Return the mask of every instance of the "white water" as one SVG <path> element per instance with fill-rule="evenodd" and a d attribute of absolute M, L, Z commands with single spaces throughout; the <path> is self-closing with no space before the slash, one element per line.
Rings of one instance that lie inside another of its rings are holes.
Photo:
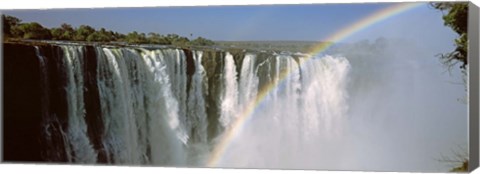
<path fill-rule="evenodd" d="M 319 140 L 330 140 L 335 138 L 331 133 L 335 131 L 342 131 L 335 126 L 341 124 L 341 119 L 345 117 L 348 106 L 346 102 L 348 95 L 346 87 L 350 65 L 346 59 L 341 57 L 325 57 L 312 59 L 305 63 L 306 59 L 300 57 L 298 64 L 291 56 L 277 55 L 272 62 L 275 69 L 272 79 L 280 83 L 277 87 L 270 92 L 245 126 L 240 135 L 233 141 L 219 165 L 225 167 L 273 168 L 309 168 L 317 166 L 314 161 L 310 161 L 311 156 L 322 156 L 315 149 L 321 148 L 322 145 Z M 284 69 L 291 73 L 283 80 L 277 75 Z M 268 68 L 268 66 L 261 66 L 261 68 Z"/>
<path fill-rule="evenodd" d="M 237 75 L 235 63 L 232 55 L 228 51 L 225 57 L 224 73 L 222 74 L 224 83 L 223 90 L 223 96 L 220 97 L 221 103 L 221 112 L 220 121 L 223 127 L 226 128 L 231 124 L 231 122 L 235 121 L 238 110 L 239 103 L 238 98 L 238 90 Z"/>
<path fill-rule="evenodd" d="M 68 128 L 66 134 L 67 140 L 65 145 L 67 156 L 69 162 L 86 163 L 95 163 L 97 159 L 97 155 L 91 144 L 87 135 L 87 126 L 84 118 L 85 116 L 85 111 L 83 97 L 83 78 L 82 69 L 83 47 L 63 47 L 64 51 L 64 57 L 66 58 L 64 67 L 65 67 L 67 78 L 67 84 L 66 88 L 67 92 L 68 112 Z"/>
<path fill-rule="evenodd" d="M 149 136 L 152 164 L 159 165 L 183 165 L 185 162 L 185 153 L 183 149 L 187 138 L 183 126 L 179 121 L 178 110 L 178 103 L 171 90 L 171 85 L 166 70 L 167 65 L 162 59 L 162 53 L 158 51 L 154 51 L 149 54 L 144 54 L 143 57 L 146 62 L 153 79 L 146 79 L 148 84 L 146 92 L 148 106 L 146 107 L 149 121 Z"/>
<path fill-rule="evenodd" d="M 193 52 L 193 56 L 195 67 L 195 71 L 192 77 L 188 99 L 188 106 L 187 104 L 188 113 L 187 124 L 192 137 L 190 145 L 191 149 L 190 153 L 189 153 L 192 158 L 188 163 L 195 165 L 201 162 L 207 149 L 207 128 L 208 124 L 205 105 L 204 92 L 205 91 L 204 87 L 205 70 L 201 63 L 202 61 L 203 52 L 199 51 Z"/>
<path fill-rule="evenodd" d="M 239 107 L 238 105 L 239 110 L 245 110 L 248 105 L 248 104 L 254 100 L 258 92 L 259 78 L 258 80 L 257 74 L 258 68 L 255 66 L 256 56 L 252 54 L 247 54 L 244 59 L 242 64 L 241 73 L 240 71 L 239 82 L 238 93 Z"/>
<path fill-rule="evenodd" d="M 124 59 L 118 59 L 118 55 L 122 56 L 122 52 L 118 50 L 112 50 L 105 48 L 96 50 L 101 53 L 98 60 L 98 67 L 99 71 L 98 75 L 98 84 L 101 101 L 101 108 L 104 124 L 105 132 L 102 138 L 104 147 L 107 155 L 107 161 L 121 164 L 124 163 L 133 163 L 140 162 L 141 153 L 135 151 L 139 149 L 137 141 L 138 137 L 136 133 L 136 128 L 132 105 L 133 102 L 130 94 L 131 90 L 130 81 L 127 75 L 126 63 Z"/>

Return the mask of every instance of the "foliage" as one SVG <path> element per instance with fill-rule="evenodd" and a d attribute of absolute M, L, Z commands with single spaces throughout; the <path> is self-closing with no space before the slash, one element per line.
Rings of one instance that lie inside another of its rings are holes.
<path fill-rule="evenodd" d="M 49 30 L 45 28 L 41 25 L 40 24 L 35 22 L 30 22 L 32 23 L 23 23 L 15 27 L 16 28 L 14 34 L 15 35 L 19 36 L 24 39 L 51 39 L 51 35 Z"/>
<path fill-rule="evenodd" d="M 451 168 L 450 172 L 467 172 L 468 170 L 469 161 L 468 154 L 468 150 L 462 147 L 458 147 L 458 149 L 456 150 L 452 150 L 453 154 L 447 157 L 442 155 L 441 159 L 439 159 L 439 161 L 447 164 L 450 164 Z"/>
<path fill-rule="evenodd" d="M 87 25 L 82 25 L 77 28 L 75 28 L 68 24 L 64 23 L 59 27 L 49 29 L 44 27 L 38 23 L 34 22 L 30 23 L 21 23 L 21 20 L 15 17 L 6 15 L 2 15 L 2 21 L 4 21 L 3 29 L 5 37 L 5 39 L 22 39 L 45 40 L 81 41 L 92 42 L 124 42 L 132 44 L 149 44 L 172 45 L 185 47 L 186 46 L 210 46 L 216 44 L 212 41 L 201 37 L 199 37 L 191 42 L 187 37 L 183 37 L 176 34 L 161 35 L 157 33 L 149 32 L 148 36 L 144 33 L 139 33 L 136 31 L 131 32 L 126 35 L 103 28 L 99 30 Z"/>
<path fill-rule="evenodd" d="M 143 33 L 137 33 L 135 30 L 134 32 L 128 33 L 125 38 L 125 41 L 129 43 L 133 43 L 138 44 L 147 43 L 147 39 L 145 34 Z"/>
<path fill-rule="evenodd" d="M 153 44 L 157 44 L 166 45 L 171 44 L 166 37 L 163 36 L 157 33 L 154 33 L 152 32 L 148 34 L 148 42 Z"/>
<path fill-rule="evenodd" d="M 51 39 L 51 36 L 50 31 L 38 23 L 34 22 L 28 23 L 21 23 L 21 20 L 17 18 L 12 16 L 2 15 L 3 27 L 4 35 L 7 38 L 31 39 Z"/>
<path fill-rule="evenodd" d="M 19 23 L 20 25 L 21 20 L 17 18 L 12 16 L 8 16 L 2 15 L 3 27 L 4 35 L 7 37 L 12 37 L 12 29 L 15 28 Z"/>
<path fill-rule="evenodd" d="M 266 51 L 283 52 L 281 51 L 298 52 L 307 53 L 312 50 L 314 46 L 321 44 L 331 44 L 327 42 L 304 41 L 216 41 L 214 45 L 225 48 L 235 48 L 252 50 L 261 51 Z"/>
<path fill-rule="evenodd" d="M 446 11 L 448 13 L 443 15 L 444 25 L 445 25 L 453 29 L 459 36 L 455 41 L 456 49 L 449 53 L 441 54 L 440 56 L 443 61 L 446 65 L 450 67 L 460 62 L 462 63 L 461 68 L 465 69 L 468 63 L 468 59 L 467 55 L 468 51 L 468 36 L 467 38 L 468 33 L 467 29 L 468 25 L 468 2 L 433 2 L 429 4 L 435 8 L 442 11 L 442 12 Z"/>
<path fill-rule="evenodd" d="M 461 164 L 460 166 L 454 168 L 449 172 L 467 172 L 468 170 L 468 160 L 464 160 Z"/>
<path fill-rule="evenodd" d="M 188 43 L 190 42 L 188 38 L 180 36 L 176 34 L 167 34 L 165 37 L 165 41 L 166 39 L 168 43 L 172 45 L 181 46 L 185 46 L 189 45 Z"/>
<path fill-rule="evenodd" d="M 170 41 L 172 45 L 181 46 L 185 46 L 189 45 L 189 40 L 188 38 L 179 36 L 175 34 L 169 34 L 168 36 L 167 34 L 167 39 L 170 40 Z"/>
<path fill-rule="evenodd" d="M 89 35 L 93 34 L 95 31 L 95 29 L 87 25 L 81 25 L 76 31 L 73 39 L 77 41 L 86 41 Z"/>
<path fill-rule="evenodd" d="M 459 37 L 455 39 L 455 43 L 456 47 L 455 50 L 449 53 L 441 54 L 440 57 L 446 66 L 450 68 L 460 62 L 461 63 L 460 67 L 465 75 L 466 73 L 466 67 L 468 64 L 468 6 L 468 2 L 433 2 L 429 4 L 436 9 L 440 10 L 447 13 L 443 15 L 444 25 L 449 27 L 457 33 Z M 456 153 L 457 159 L 451 160 L 452 159 L 442 160 L 448 162 L 454 162 L 456 165 L 452 168 L 451 172 L 464 172 L 468 171 L 468 154 L 464 154 Z M 466 86 L 466 76 L 464 76 L 464 83 Z M 464 89 L 467 90 L 467 88 Z"/>
<path fill-rule="evenodd" d="M 193 45 L 204 46 L 211 46 L 215 44 L 213 41 L 206 39 L 202 37 L 199 37 L 197 38 L 193 40 L 192 40 L 191 44 Z"/>
<path fill-rule="evenodd" d="M 75 30 L 71 25 L 67 24 L 63 23 L 60 28 L 53 28 L 51 29 L 52 39 L 55 40 L 71 40 L 74 36 L 76 31 Z"/>

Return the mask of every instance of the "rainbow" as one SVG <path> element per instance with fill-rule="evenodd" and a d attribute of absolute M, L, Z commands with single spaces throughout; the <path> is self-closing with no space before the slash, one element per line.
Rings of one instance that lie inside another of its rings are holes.
<path fill-rule="evenodd" d="M 232 141 L 241 131 L 246 122 L 253 114 L 255 110 L 264 100 L 267 95 L 277 87 L 279 83 L 286 79 L 292 70 L 285 69 L 279 73 L 279 81 L 276 83 L 270 83 L 262 87 L 259 91 L 257 96 L 250 102 L 248 104 L 244 110 L 238 114 L 235 121 L 221 136 L 218 142 L 214 147 L 206 165 L 209 167 L 215 167 L 221 159 Z M 343 40 L 359 31 L 369 27 L 376 23 L 394 16 L 398 14 L 423 5 L 425 3 L 398 3 L 373 13 L 362 19 L 350 25 L 331 35 L 323 40 L 329 42 L 323 42 L 316 45 L 309 51 L 310 56 L 307 60 L 324 51 L 335 43 Z"/>

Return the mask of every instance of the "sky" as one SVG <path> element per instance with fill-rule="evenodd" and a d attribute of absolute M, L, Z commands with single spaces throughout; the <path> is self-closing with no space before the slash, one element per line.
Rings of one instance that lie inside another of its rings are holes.
<path fill-rule="evenodd" d="M 60 9 L 38 10 L 4 10 L 3 13 L 15 16 L 26 22 L 38 22 L 46 27 L 57 27 L 66 22 L 76 27 L 84 24 L 89 25 L 97 29 L 104 28 L 124 33 L 135 31 L 148 33 L 153 32 L 164 34 L 173 33 L 190 37 L 190 33 L 194 38 L 200 36 L 214 40 L 228 40 L 232 41 L 245 40 L 298 40 L 321 41 L 337 31 L 371 14 L 392 4 L 388 3 L 359 3 L 355 4 L 323 4 L 281 5 L 231 6 L 167 7 L 129 8 Z M 379 37 L 386 37 L 410 39 L 418 39 L 418 35 L 422 34 L 421 38 L 429 40 L 434 43 L 450 41 L 457 35 L 447 27 L 443 26 L 442 13 L 426 5 L 407 11 L 377 23 L 344 40 L 344 42 L 354 42 L 366 39 L 373 40 Z M 425 30 L 431 31 L 424 35 Z M 398 30 L 399 26 L 405 29 Z"/>

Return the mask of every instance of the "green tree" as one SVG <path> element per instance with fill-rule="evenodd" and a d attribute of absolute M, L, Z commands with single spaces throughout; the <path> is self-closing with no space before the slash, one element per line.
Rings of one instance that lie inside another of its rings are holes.
<path fill-rule="evenodd" d="M 446 65 L 450 67 L 460 62 L 463 64 L 459 68 L 465 69 L 468 62 L 468 56 L 467 58 L 468 50 L 468 33 L 467 29 L 468 25 L 468 2 L 433 2 L 429 4 L 436 9 L 440 10 L 447 13 L 443 15 L 444 25 L 445 25 L 453 29 L 459 36 L 455 41 L 456 48 L 454 51 L 440 55 L 440 57 Z"/>
<path fill-rule="evenodd" d="M 172 41 L 172 45 L 179 46 L 187 46 L 189 43 L 189 39 L 185 37 L 180 37 L 176 39 L 177 40 Z"/>
<path fill-rule="evenodd" d="M 6 15 L 2 15 L 3 27 L 4 36 L 7 37 L 15 37 L 17 38 L 20 37 L 13 34 L 16 33 L 12 31 L 21 23 L 21 20 L 15 17 Z"/>
<path fill-rule="evenodd" d="M 88 36 L 91 34 L 93 34 L 95 31 L 95 29 L 87 25 L 82 25 L 76 30 L 75 35 L 73 39 L 76 41 L 86 41 Z"/>
<path fill-rule="evenodd" d="M 87 36 L 86 41 L 91 42 L 104 42 L 108 39 L 107 38 L 98 32 L 94 32 Z"/>
<path fill-rule="evenodd" d="M 138 44 L 147 43 L 147 39 L 144 33 L 139 33 L 135 31 L 134 32 L 128 33 L 125 37 L 125 41 L 129 43 Z"/>
<path fill-rule="evenodd" d="M 110 31 L 112 32 L 113 40 L 116 41 L 124 41 L 126 36 L 126 35 L 116 32 L 114 32 Z"/>
<path fill-rule="evenodd" d="M 191 45 L 202 46 L 211 46 L 215 44 L 213 41 L 206 39 L 202 37 L 199 37 L 191 41 Z"/>
<path fill-rule="evenodd" d="M 52 35 L 52 39 L 55 40 L 74 40 L 75 32 L 76 32 L 74 28 L 70 25 L 65 23 L 63 23 L 60 28 L 53 28 L 50 30 Z"/>
<path fill-rule="evenodd" d="M 86 40 L 90 42 L 92 41 L 101 42 L 107 42 L 114 41 L 114 39 L 113 32 L 109 31 L 108 31 L 104 28 L 102 28 L 98 31 L 96 31 L 92 33 L 88 36 Z"/>
<path fill-rule="evenodd" d="M 177 40 L 180 36 L 176 34 L 167 34 L 166 39 L 169 41 L 167 42 L 173 43 L 173 41 Z"/>
<path fill-rule="evenodd" d="M 161 35 L 157 33 L 150 32 L 149 34 L 148 32 L 148 42 L 152 44 L 158 44 L 167 45 L 171 44 L 168 40 L 168 39 Z"/>
<path fill-rule="evenodd" d="M 4 22 L 3 29 L 5 37 L 3 38 L 34 39 L 74 41 L 101 42 L 124 42 L 136 44 L 146 44 L 144 43 L 155 44 L 182 46 L 196 45 L 201 46 L 210 46 L 215 44 L 214 42 L 205 38 L 199 37 L 192 41 L 191 41 L 186 37 L 180 36 L 176 34 L 161 35 L 157 33 L 148 33 L 148 38 L 145 33 L 139 33 L 134 31 L 126 35 L 103 28 L 97 31 L 93 27 L 86 25 L 82 25 L 77 28 L 73 28 L 70 24 L 63 23 L 60 27 L 56 27 L 49 29 L 44 27 L 38 23 L 34 22 L 30 23 L 21 23 L 21 20 L 15 17 L 6 15 L 2 15 L 2 19 Z M 190 37 L 194 36 L 190 33 Z"/>
<path fill-rule="evenodd" d="M 64 23 L 61 26 L 62 32 L 63 30 L 63 34 L 62 36 L 63 40 L 73 40 L 76 31 L 75 30 L 71 25 Z"/>
<path fill-rule="evenodd" d="M 24 39 L 45 39 L 47 40 L 52 38 L 50 32 L 50 30 L 45 28 L 41 25 L 40 24 L 35 22 L 30 22 L 32 23 L 23 23 L 18 26 L 15 32 L 16 32 L 17 35 Z"/>
<path fill-rule="evenodd" d="M 52 39 L 55 40 L 66 40 L 62 38 L 64 32 L 63 32 L 61 28 L 53 28 L 50 30 L 52 37 Z"/>
<path fill-rule="evenodd" d="M 174 34 L 168 34 L 166 37 L 167 41 L 173 45 L 178 46 L 184 46 L 188 45 L 190 41 L 189 40 L 188 38 L 179 36 L 180 35 Z"/>

